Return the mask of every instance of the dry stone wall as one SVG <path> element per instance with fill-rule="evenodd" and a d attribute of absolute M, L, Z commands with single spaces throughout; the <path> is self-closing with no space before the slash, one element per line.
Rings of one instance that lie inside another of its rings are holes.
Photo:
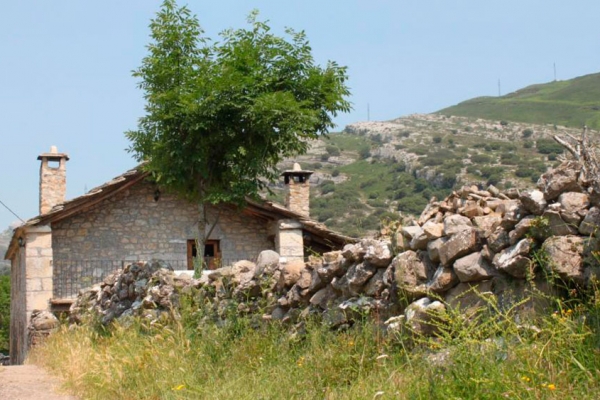
<path fill-rule="evenodd" d="M 447 307 L 459 308 L 466 316 L 485 306 L 490 298 L 501 309 L 519 304 L 518 311 L 522 313 L 539 312 L 550 305 L 539 293 L 554 294 L 565 288 L 577 291 L 596 281 L 598 272 L 596 232 L 600 222 L 600 204 L 588 196 L 588 189 L 580 178 L 581 165 L 569 161 L 540 178 L 537 189 L 522 192 L 511 190 L 502 193 L 492 186 L 483 191 L 476 187 L 464 187 L 442 201 L 432 201 L 417 220 L 395 232 L 390 240 L 365 239 L 304 263 L 298 261 L 282 263 L 277 253 L 269 251 L 262 252 L 256 263 L 243 261 L 229 267 L 207 272 L 199 279 L 177 278 L 168 269 L 156 269 L 156 263 L 145 273 L 142 267 L 130 267 L 80 296 L 71 311 L 76 320 L 90 311 L 101 314 L 104 323 L 124 315 L 164 315 L 176 308 L 174 293 L 183 291 L 212 298 L 216 310 L 231 309 L 232 302 L 240 313 L 263 312 L 262 320 L 293 321 L 318 312 L 330 326 L 339 327 L 352 323 L 358 315 L 372 314 L 392 328 L 407 326 L 420 333 L 433 334 L 436 328 L 431 322 L 431 311 L 439 312 Z"/>

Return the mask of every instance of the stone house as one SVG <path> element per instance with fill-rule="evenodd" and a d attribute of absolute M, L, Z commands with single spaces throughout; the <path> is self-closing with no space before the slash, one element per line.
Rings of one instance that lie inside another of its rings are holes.
<path fill-rule="evenodd" d="M 66 184 L 66 164 L 70 157 L 52 147 L 51 152 L 40 154 L 40 214 L 15 230 L 5 257 L 11 261 L 11 332 L 10 345 L 11 363 L 18 364 L 23 362 L 27 349 L 27 325 L 33 310 L 61 311 L 67 309 L 79 290 L 99 282 L 112 271 L 131 261 L 158 259 L 167 261 L 177 271 L 191 271 L 197 254 L 196 243 L 198 214 L 196 205 L 167 192 L 150 180 L 148 176 L 139 166 L 76 198 L 65 202 Z M 306 252 L 321 253 L 340 248 L 352 239 L 329 230 L 309 217 L 309 179 L 312 172 L 303 170 L 296 163 L 293 170 L 283 172 L 286 195 L 285 206 L 268 201 L 247 199 L 244 208 L 231 205 L 208 206 L 208 220 L 217 222 L 206 243 L 204 254 L 209 268 L 227 265 L 242 259 L 255 260 L 261 250 L 270 249 L 277 251 L 284 260 L 304 259 Z"/>

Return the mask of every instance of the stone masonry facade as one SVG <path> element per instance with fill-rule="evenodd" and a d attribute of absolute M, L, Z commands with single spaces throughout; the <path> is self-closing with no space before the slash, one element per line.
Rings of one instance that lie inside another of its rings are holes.
<path fill-rule="evenodd" d="M 285 205 L 290 210 L 298 213 L 308 217 L 309 215 L 309 208 L 310 186 L 308 178 L 302 182 L 298 182 L 293 179 L 290 179 L 286 193 Z"/>
<path fill-rule="evenodd" d="M 52 146 L 50 153 L 43 153 L 37 159 L 41 161 L 40 166 L 39 195 L 39 210 L 40 214 L 48 213 L 54 206 L 65 201 L 66 189 L 66 162 L 69 158 L 65 153 L 58 153 L 56 147 Z"/>
<path fill-rule="evenodd" d="M 73 264 L 68 262 L 84 260 L 113 261 L 127 261 L 147 260 L 155 258 L 172 262 L 175 269 L 187 269 L 188 240 L 196 239 L 198 215 L 197 205 L 167 193 L 161 193 L 158 200 L 154 200 L 156 186 L 149 182 L 143 181 L 99 203 L 85 211 L 52 224 L 52 245 L 54 257 L 54 281 L 65 282 L 65 278 L 76 280 L 82 278 L 69 269 Z M 230 207 L 222 210 L 218 223 L 208 239 L 219 241 L 221 257 L 226 262 L 244 259 L 255 260 L 260 251 L 266 249 L 274 249 L 273 233 L 269 231 L 267 222 L 248 216 Z M 209 206 L 209 222 L 214 221 L 218 210 Z"/>

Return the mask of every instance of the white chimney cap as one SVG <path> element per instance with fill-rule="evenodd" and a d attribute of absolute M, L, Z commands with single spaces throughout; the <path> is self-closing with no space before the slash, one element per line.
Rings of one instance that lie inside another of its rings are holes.
<path fill-rule="evenodd" d="M 54 153 L 54 154 L 58 153 L 57 147 L 53 145 L 52 147 L 51 145 L 50 152 L 50 153 Z"/>
<path fill-rule="evenodd" d="M 294 163 L 293 166 L 293 171 L 302 171 L 302 169 L 299 163 Z"/>

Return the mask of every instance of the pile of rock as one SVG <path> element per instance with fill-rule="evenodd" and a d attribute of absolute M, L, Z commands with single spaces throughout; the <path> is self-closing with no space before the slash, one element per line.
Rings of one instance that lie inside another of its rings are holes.
<path fill-rule="evenodd" d="M 50 335 L 59 329 L 60 323 L 55 315 L 48 311 L 42 310 L 33 310 L 30 318 L 30 322 L 28 326 L 28 334 L 29 346 L 32 347 L 41 344 Z"/>
<path fill-rule="evenodd" d="M 179 288 L 190 286 L 191 278 L 187 276 L 176 276 L 169 264 L 159 260 L 153 260 L 149 262 L 141 262 L 133 263 L 107 276 L 102 283 L 81 292 L 70 308 L 70 321 L 78 323 L 85 321 L 90 315 L 99 317 L 101 322 L 105 324 L 116 318 L 124 316 L 141 316 L 153 319 L 159 319 L 163 314 L 168 314 L 179 305 Z"/>
<path fill-rule="evenodd" d="M 82 313 L 92 310 L 106 323 L 121 316 L 138 315 L 155 318 L 177 307 L 179 293 L 183 290 L 210 298 L 217 311 L 234 308 L 241 313 L 262 313 L 262 320 L 293 321 L 318 312 L 330 326 L 342 326 L 367 313 L 383 320 L 403 314 L 401 320 L 419 332 L 432 332 L 432 325 L 427 323 L 431 310 L 441 311 L 448 305 L 467 311 L 484 307 L 492 296 L 500 307 L 509 306 L 533 293 L 555 291 L 547 276 L 557 277 L 567 285 L 586 286 L 597 274 L 597 264 L 594 260 L 596 226 L 600 225 L 600 207 L 580 178 L 581 166 L 572 160 L 541 176 L 537 189 L 527 191 L 509 190 L 503 193 L 491 186 L 486 190 L 467 186 L 442 201 L 432 201 L 412 225 L 402 227 L 390 240 L 365 239 L 319 257 L 311 257 L 309 262 L 295 261 L 283 263 L 275 251 L 263 251 L 256 262 L 242 261 L 231 266 L 205 272 L 199 280 L 177 275 L 162 262 L 136 263 L 109 277 L 100 285 L 81 294 L 71 309 L 71 317 L 77 322 Z M 543 296 L 533 298 L 519 305 L 525 311 L 544 306 Z M 400 320 L 391 318 L 390 324 L 396 326 Z M 532 258 L 536 254 L 544 260 Z"/>

